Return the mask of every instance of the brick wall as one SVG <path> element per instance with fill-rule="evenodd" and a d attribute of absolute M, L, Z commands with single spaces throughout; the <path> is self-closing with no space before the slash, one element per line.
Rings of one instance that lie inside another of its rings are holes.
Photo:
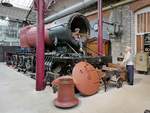
<path fill-rule="evenodd" d="M 116 63 L 117 61 L 117 55 L 118 57 L 121 52 L 124 52 L 125 47 L 127 46 L 131 46 L 133 51 L 133 55 L 134 54 L 135 42 L 135 37 L 134 32 L 135 34 L 134 27 L 134 14 L 130 9 L 129 5 L 123 5 L 125 6 L 120 6 L 111 10 L 110 22 L 120 24 L 118 25 L 122 25 L 123 33 L 121 37 L 121 39 L 115 39 L 111 40 L 112 44 L 112 50 L 113 62 Z"/>
<path fill-rule="evenodd" d="M 116 23 L 120 25 L 122 25 L 123 29 L 123 33 L 121 37 L 121 39 L 111 39 L 112 49 L 113 62 L 116 63 L 117 61 L 117 55 L 118 57 L 121 52 L 124 52 L 124 48 L 127 46 L 131 46 L 133 54 L 135 54 L 135 43 L 136 45 L 135 38 L 135 12 L 139 10 L 148 6 L 150 6 L 150 0 L 136 0 L 136 1 L 129 4 L 123 5 L 124 6 L 119 6 L 110 10 L 103 12 L 103 16 L 109 18 L 109 22 Z M 89 21 L 93 21 L 93 20 L 97 19 L 97 13 L 89 16 L 88 17 Z"/>
<path fill-rule="evenodd" d="M 148 7 L 146 6 L 150 6 L 150 0 L 136 0 L 136 1 L 129 4 L 123 5 L 125 6 L 120 6 L 111 10 L 111 13 L 110 20 L 114 22 L 119 22 L 117 23 L 122 24 L 123 28 L 123 34 L 121 40 L 111 40 L 112 44 L 112 50 L 113 62 L 115 63 L 117 62 L 116 58 L 119 54 L 121 52 L 124 50 L 125 46 L 130 46 L 132 47 L 132 51 L 135 56 L 136 45 L 135 47 L 136 42 L 135 37 L 135 12 L 139 10 Z"/>
<path fill-rule="evenodd" d="M 119 25 L 122 25 L 123 29 L 123 34 L 120 39 L 114 38 L 116 39 L 111 39 L 112 53 L 113 58 L 113 62 L 116 63 L 117 61 L 117 55 L 118 57 L 120 53 L 123 52 L 125 47 L 127 46 L 131 46 L 133 49 L 134 50 L 135 45 L 135 41 L 134 28 L 134 13 L 130 10 L 130 6 L 128 5 L 123 5 L 125 6 L 120 6 L 103 12 L 103 20 L 106 20 L 111 23 L 115 23 Z M 95 14 L 93 14 L 87 17 L 91 24 L 95 19 L 96 22 L 98 17 L 96 12 Z M 97 34 L 95 33 L 96 35 L 94 36 L 97 36 Z M 133 50 L 133 53 L 135 52 Z M 92 34 L 93 36 L 93 31 Z"/>
<path fill-rule="evenodd" d="M 94 20 L 98 18 L 98 14 L 96 13 L 94 13 L 88 16 L 87 17 L 88 20 L 90 21 Z M 111 12 L 109 11 L 111 10 L 108 10 L 103 12 L 103 17 L 108 18 L 109 18 Z"/>
<path fill-rule="evenodd" d="M 136 0 L 136 1 L 129 5 L 131 10 L 134 12 L 136 12 L 136 11 L 148 6 L 150 6 L 150 0 Z"/>
<path fill-rule="evenodd" d="M 116 63 L 117 61 L 117 55 L 118 57 L 120 53 L 124 51 L 125 46 L 131 46 L 133 49 L 134 50 L 135 44 L 135 40 L 134 36 L 135 38 L 134 31 L 134 13 L 130 10 L 130 6 L 128 5 L 123 5 L 125 6 L 120 6 L 116 8 L 114 8 L 110 10 L 104 11 L 103 14 L 103 20 L 106 20 L 111 23 L 117 23 L 118 25 L 122 25 L 123 27 L 123 36 L 122 34 L 121 39 L 111 39 L 112 53 L 113 58 L 113 62 Z M 95 14 L 93 14 L 87 17 L 90 22 L 94 21 L 95 19 L 97 22 L 98 15 L 97 17 L 97 13 Z M 132 52 L 134 53 L 134 51 Z"/>
<path fill-rule="evenodd" d="M 91 15 L 87 16 L 88 21 L 89 20 L 91 28 L 90 26 L 91 30 L 90 28 L 90 36 L 93 37 L 97 37 L 98 35 L 98 31 L 95 31 L 93 27 L 95 23 L 96 25 L 98 22 L 98 14 L 96 13 L 92 13 L 94 14 L 89 14 Z M 110 14 L 110 11 L 108 10 L 106 11 L 104 11 L 103 14 L 103 20 L 107 22 L 108 22 Z M 105 24 L 103 24 L 103 29 L 104 27 L 103 32 L 104 30 L 103 34 L 103 38 L 107 40 L 109 37 L 107 33 L 105 32 L 107 32 L 106 29 L 107 25 Z"/>

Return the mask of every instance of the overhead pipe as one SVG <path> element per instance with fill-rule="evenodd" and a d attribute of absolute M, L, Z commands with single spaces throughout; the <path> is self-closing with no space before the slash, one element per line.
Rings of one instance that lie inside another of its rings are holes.
<path fill-rule="evenodd" d="M 116 7 L 130 3 L 136 1 L 134 0 L 124 0 L 126 1 L 121 1 L 121 2 L 110 5 L 106 7 L 102 8 L 102 11 L 106 11 L 112 9 Z M 84 15 L 87 16 L 88 16 L 98 13 L 98 10 L 94 10 L 96 11 L 89 12 Z"/>
<path fill-rule="evenodd" d="M 64 10 L 57 13 L 51 16 L 46 17 L 45 19 L 45 23 L 47 23 L 51 22 L 55 20 L 63 17 L 76 12 L 91 5 L 97 2 L 97 0 L 84 0 L 84 1 L 70 7 L 65 9 Z"/>

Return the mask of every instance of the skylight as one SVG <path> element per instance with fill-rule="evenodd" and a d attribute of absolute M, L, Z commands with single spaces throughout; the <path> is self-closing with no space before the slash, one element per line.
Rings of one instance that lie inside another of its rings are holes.
<path fill-rule="evenodd" d="M 33 1 L 34 0 L 10 0 L 10 1 L 14 6 L 15 7 L 21 8 L 24 9 L 28 9 L 26 10 L 30 9 L 31 5 Z"/>
<path fill-rule="evenodd" d="M 9 0 L 9 1 L 13 6 L 14 7 L 15 7 L 28 10 L 30 9 L 32 4 L 33 0 Z M 0 0 L 0 1 L 4 1 L 5 0 Z"/>

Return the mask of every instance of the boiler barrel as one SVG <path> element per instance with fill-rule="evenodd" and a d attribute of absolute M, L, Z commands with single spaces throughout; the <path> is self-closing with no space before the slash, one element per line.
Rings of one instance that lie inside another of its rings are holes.
<path fill-rule="evenodd" d="M 36 26 L 29 25 L 31 26 L 28 26 L 21 28 L 19 36 L 20 36 L 20 46 L 23 48 L 35 48 L 36 46 L 37 31 L 37 30 Z M 53 40 L 50 39 L 48 35 L 48 31 L 49 30 L 45 29 L 45 33 L 44 42 L 46 45 L 51 45 L 53 41 Z"/>
<path fill-rule="evenodd" d="M 49 24 L 45 25 L 45 34 L 44 41 L 46 46 L 51 46 L 56 38 L 59 42 L 64 41 L 73 45 L 76 46 L 78 45 L 76 41 L 72 38 L 72 32 L 74 32 L 75 28 L 79 28 L 80 29 L 80 33 L 84 34 L 88 34 L 90 33 L 90 29 L 89 22 L 86 17 L 78 13 L 77 14 L 73 14 L 57 20 Z M 24 27 L 20 30 L 20 46 L 23 48 L 31 48 L 31 47 L 35 48 L 36 46 L 37 29 L 36 26 L 32 25 Z"/>

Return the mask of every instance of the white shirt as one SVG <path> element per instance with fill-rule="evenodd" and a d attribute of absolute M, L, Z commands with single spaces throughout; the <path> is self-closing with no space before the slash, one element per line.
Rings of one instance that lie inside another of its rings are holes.
<path fill-rule="evenodd" d="M 131 52 L 127 52 L 125 55 L 123 62 L 123 64 L 130 65 L 134 65 L 132 56 Z"/>

